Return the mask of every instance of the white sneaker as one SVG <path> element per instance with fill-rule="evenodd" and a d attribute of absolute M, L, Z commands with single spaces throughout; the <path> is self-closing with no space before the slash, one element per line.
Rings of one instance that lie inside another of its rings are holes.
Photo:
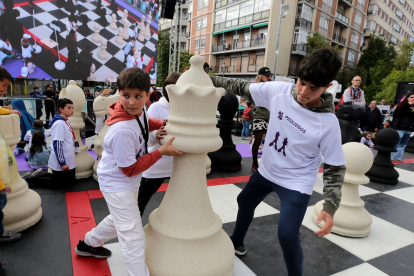
<path fill-rule="evenodd" d="M 33 177 L 37 175 L 43 171 L 42 168 L 40 168 L 38 169 L 32 173 L 31 174 L 32 178 Z"/>

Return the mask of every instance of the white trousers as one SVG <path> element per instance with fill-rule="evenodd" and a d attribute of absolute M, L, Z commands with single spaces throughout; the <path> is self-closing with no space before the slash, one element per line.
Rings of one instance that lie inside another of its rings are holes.
<path fill-rule="evenodd" d="M 102 192 L 107 203 L 110 213 L 105 219 L 101 221 L 97 227 L 86 233 L 84 242 L 88 245 L 94 247 L 102 246 L 103 243 L 118 236 L 126 268 L 130 276 L 149 276 L 149 272 L 145 262 L 145 235 L 143 230 L 141 218 L 137 202 L 138 195 L 138 191 L 125 191 L 127 192 L 108 193 Z"/>

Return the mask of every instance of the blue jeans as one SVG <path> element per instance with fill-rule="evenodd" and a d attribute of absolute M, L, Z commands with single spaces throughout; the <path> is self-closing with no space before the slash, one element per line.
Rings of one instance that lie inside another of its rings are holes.
<path fill-rule="evenodd" d="M 241 134 L 242 139 L 244 137 L 248 138 L 249 134 L 249 131 L 250 121 L 244 120 L 242 120 L 243 128 Z"/>
<path fill-rule="evenodd" d="M 278 227 L 278 239 L 283 251 L 284 258 L 288 273 L 291 276 L 302 275 L 303 271 L 303 253 L 299 237 L 299 230 L 308 206 L 310 195 L 304 194 L 297 191 L 287 189 L 276 184 L 264 178 L 259 172 L 255 172 L 251 177 L 249 181 L 237 198 L 239 208 L 237 218 L 235 229 L 231 237 L 234 243 L 238 244 L 243 243 L 245 236 L 254 216 L 255 209 L 262 200 L 271 192 L 276 192 L 280 198 L 281 204 L 281 209 Z"/>
<path fill-rule="evenodd" d="M 407 130 L 397 130 L 398 133 L 400 137 L 399 141 L 396 145 L 395 147 L 397 150 L 397 152 L 395 152 L 391 153 L 391 159 L 400 160 L 402 160 L 404 150 L 410 139 L 410 134 L 411 132 Z"/>
<path fill-rule="evenodd" d="M 7 196 L 4 192 L 4 194 L 0 194 L 0 236 L 3 235 L 4 231 L 4 228 L 2 223 L 4 216 L 3 212 L 2 211 L 6 205 L 7 203 Z"/>

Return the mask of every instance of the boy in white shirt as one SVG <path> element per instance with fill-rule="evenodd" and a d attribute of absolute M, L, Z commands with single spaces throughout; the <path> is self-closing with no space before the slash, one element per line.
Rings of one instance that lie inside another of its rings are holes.
<path fill-rule="evenodd" d="M 227 92 L 240 95 L 258 106 L 267 108 L 270 112 L 270 119 L 260 167 L 251 177 L 249 181 L 237 198 L 239 209 L 235 228 L 231 237 L 237 255 L 245 255 L 244 239 L 249 226 L 253 219 L 255 207 L 270 193 L 276 191 L 282 204 L 278 226 L 278 237 L 283 252 L 288 274 L 292 276 L 303 275 L 303 254 L 299 237 L 299 230 L 309 202 L 323 156 L 324 160 L 324 171 L 323 175 L 325 203 L 317 221 L 325 220 L 325 225 L 319 230 L 315 232 L 320 237 L 329 234 L 333 226 L 333 216 L 339 206 L 345 171 L 345 160 L 341 143 L 341 134 L 338 121 L 333 113 L 334 109 L 332 94 L 325 92 L 343 64 L 335 52 L 329 49 L 318 49 L 309 54 L 301 64 L 295 92 L 294 84 L 282 82 L 265 82 L 251 84 L 243 80 L 211 76 L 215 86 L 225 88 Z"/>
<path fill-rule="evenodd" d="M 108 258 L 112 253 L 102 246 L 104 242 L 118 236 L 126 268 L 129 275 L 145 276 L 149 275 L 148 269 L 145 263 L 145 237 L 137 202 L 142 172 L 146 170 L 156 162 L 164 155 L 175 156 L 183 153 L 175 149 L 171 144 L 174 138 L 172 138 L 157 150 L 147 154 L 147 147 L 149 131 L 159 129 L 157 136 L 158 140 L 167 134 L 162 127 L 164 123 L 162 120 L 148 119 L 144 108 L 150 88 L 150 80 L 147 72 L 136 67 L 132 67 L 123 71 L 118 77 L 117 84 L 120 95 L 120 101 L 110 106 L 110 117 L 105 121 L 109 128 L 103 142 L 104 149 L 102 157 L 97 170 L 99 185 L 109 209 L 110 213 L 97 227 L 86 233 L 84 241 L 80 241 L 75 250 L 79 256 L 92 256 L 98 258 Z"/>

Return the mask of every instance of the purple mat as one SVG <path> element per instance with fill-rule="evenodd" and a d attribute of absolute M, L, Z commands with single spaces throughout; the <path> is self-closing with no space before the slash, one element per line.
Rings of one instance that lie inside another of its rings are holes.
<path fill-rule="evenodd" d="M 21 171 L 29 171 L 33 170 L 28 163 L 28 162 L 23 158 L 27 156 L 27 152 L 25 152 L 20 154 L 16 156 L 15 156 L 18 166 L 18 170 Z M 94 157 L 94 160 L 98 159 L 97 158 L 97 156 L 94 151 L 87 151 L 90 155 Z"/>
<path fill-rule="evenodd" d="M 3 60 L 3 64 L 2 66 L 8 70 L 12 76 L 20 76 L 21 74 L 21 69 L 23 66 L 23 59 L 9 58 L 7 58 Z M 39 67 L 35 63 L 36 67 L 36 68 L 34 72 L 27 77 L 31 78 L 48 79 L 54 79 L 50 76 Z"/>

